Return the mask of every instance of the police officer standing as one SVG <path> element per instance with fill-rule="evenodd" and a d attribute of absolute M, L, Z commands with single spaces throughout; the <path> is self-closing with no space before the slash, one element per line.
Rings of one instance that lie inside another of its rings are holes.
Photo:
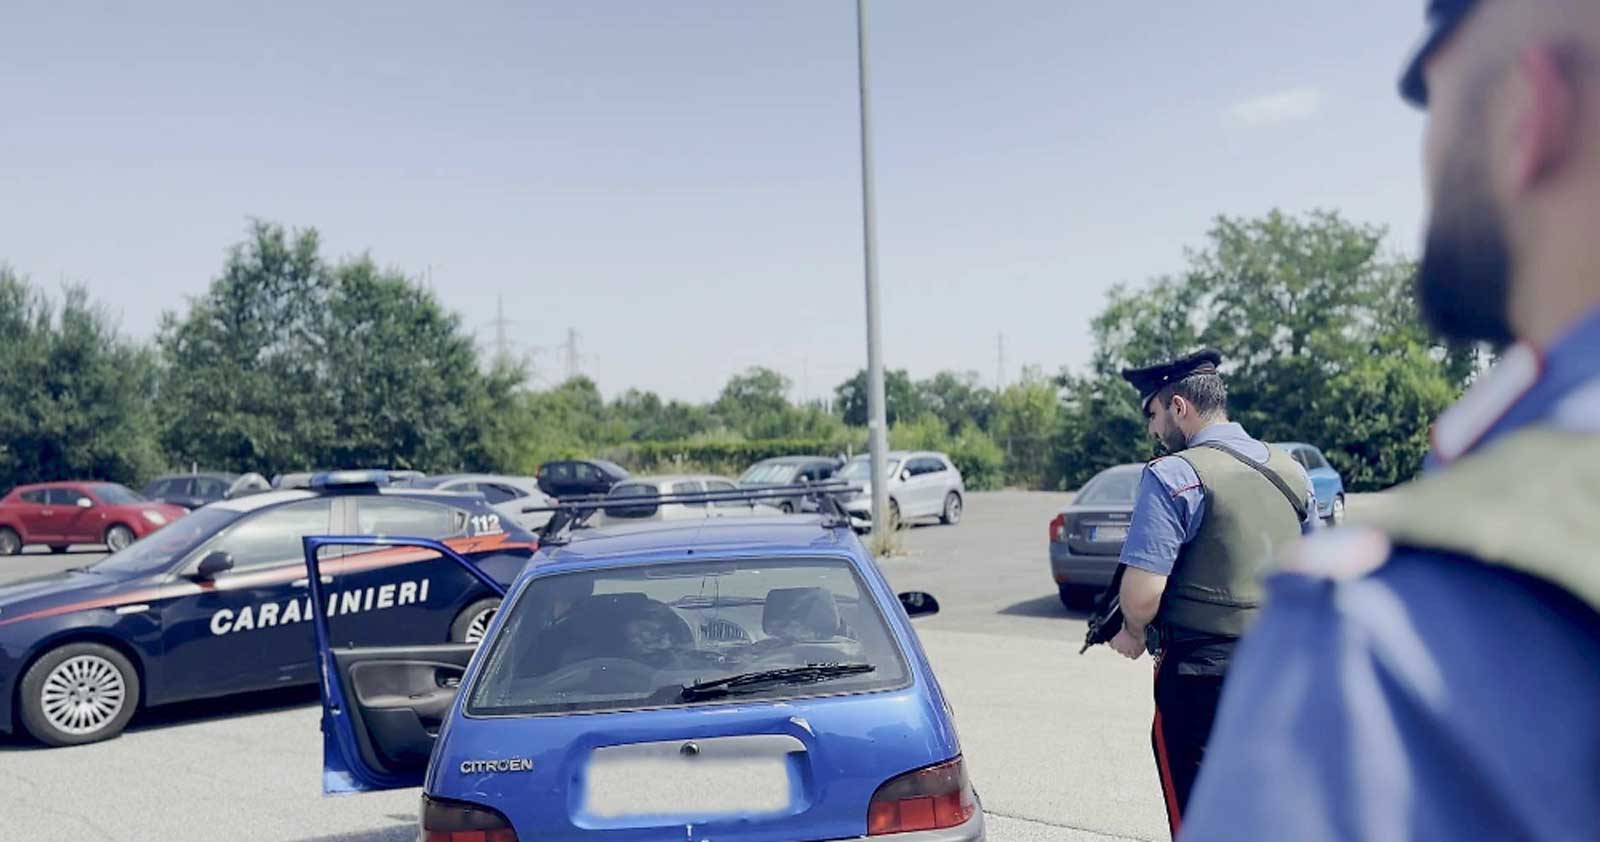
<path fill-rule="evenodd" d="M 1120 597 L 1124 626 L 1109 643 L 1119 653 L 1136 660 L 1149 648 L 1158 658 L 1154 692 L 1156 707 L 1152 741 L 1171 827 L 1175 835 L 1205 752 L 1223 682 L 1236 640 L 1253 618 L 1260 601 L 1259 581 L 1276 548 L 1287 546 L 1317 524 L 1317 509 L 1305 470 L 1285 452 L 1255 440 L 1227 416 L 1225 383 L 1218 370 L 1222 355 L 1209 349 L 1169 363 L 1122 373 L 1138 391 L 1150 434 L 1172 455 L 1150 463 L 1143 473 L 1128 536 L 1119 559 L 1124 566 Z"/>
<path fill-rule="evenodd" d="M 1196 789 L 1186 840 L 1595 839 L 1600 832 L 1600 236 L 1600 4 L 1592 0 L 1433 0 L 1427 38 L 1401 81 L 1404 98 L 1429 110 L 1426 169 L 1433 207 L 1416 285 L 1423 315 L 1442 338 L 1503 346 L 1502 361 L 1436 422 L 1424 477 L 1387 494 L 1350 527 L 1308 540 L 1270 582 L 1268 606 L 1238 652 L 1217 722 L 1217 740 Z"/>

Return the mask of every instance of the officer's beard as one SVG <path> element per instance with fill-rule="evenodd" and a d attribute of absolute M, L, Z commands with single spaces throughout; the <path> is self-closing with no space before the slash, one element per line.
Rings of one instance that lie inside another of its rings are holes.
<path fill-rule="evenodd" d="M 1504 223 L 1489 190 L 1482 145 L 1466 140 L 1457 143 L 1444 163 L 1440 189 L 1436 191 L 1433 213 L 1427 232 L 1424 251 L 1415 280 L 1415 290 L 1422 316 L 1435 336 L 1445 341 L 1464 344 L 1487 342 L 1499 347 L 1510 343 L 1513 338 L 1509 317 L 1510 261 Z"/>

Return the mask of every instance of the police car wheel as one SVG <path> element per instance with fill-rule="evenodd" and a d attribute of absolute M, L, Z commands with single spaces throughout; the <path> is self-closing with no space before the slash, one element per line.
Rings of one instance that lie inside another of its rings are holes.
<path fill-rule="evenodd" d="M 891 530 L 899 530 L 904 524 L 902 520 L 900 508 L 897 501 L 892 498 L 889 501 L 889 518 L 888 525 Z"/>
<path fill-rule="evenodd" d="M 959 523 L 962 516 L 963 502 L 959 494 L 951 492 L 946 496 L 941 522 L 947 525 L 955 525 Z"/>
<path fill-rule="evenodd" d="M 106 545 L 111 552 L 118 552 L 124 549 L 134 541 L 134 534 L 128 527 L 121 525 L 116 525 L 108 529 L 106 535 Z"/>
<path fill-rule="evenodd" d="M 0 556 L 8 556 L 17 554 L 22 549 L 22 543 L 20 537 L 17 532 L 8 528 L 0 528 Z"/>
<path fill-rule="evenodd" d="M 788 501 L 784 501 L 779 507 L 781 513 L 785 515 L 790 515 L 794 513 L 794 507 L 792 503 Z"/>
<path fill-rule="evenodd" d="M 125 656 L 111 648 L 97 643 L 75 643 L 50 651 L 34 663 L 24 676 L 20 691 L 22 723 L 28 732 L 41 742 L 51 746 L 79 745 L 109 739 L 120 734 L 136 710 L 140 696 L 139 675 Z"/>
<path fill-rule="evenodd" d="M 476 644 L 481 642 L 494 615 L 500 604 L 500 598 L 485 598 L 472 603 L 458 615 L 451 628 L 450 637 L 451 642 Z"/>

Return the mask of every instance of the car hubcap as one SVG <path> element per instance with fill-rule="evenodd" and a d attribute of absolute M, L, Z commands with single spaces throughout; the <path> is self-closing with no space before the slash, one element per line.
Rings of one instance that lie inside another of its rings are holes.
<path fill-rule="evenodd" d="M 947 507 L 949 512 L 948 519 L 953 523 L 958 522 L 962 514 L 962 505 L 959 498 L 953 496 L 949 502 Z"/>
<path fill-rule="evenodd" d="M 111 532 L 108 538 L 108 545 L 111 550 L 115 551 L 119 551 L 127 547 L 131 541 L 128 534 L 125 530 L 117 529 Z"/>
<path fill-rule="evenodd" d="M 119 715 L 127 701 L 126 686 L 121 672 L 108 660 L 91 654 L 70 658 L 54 669 L 45 680 L 41 694 L 42 707 L 46 719 L 54 727 L 68 734 L 79 736 L 90 734 L 102 729 Z"/>
<path fill-rule="evenodd" d="M 0 555 L 13 555 L 20 549 L 19 544 L 19 539 L 7 531 L 6 533 L 0 533 Z"/>
<path fill-rule="evenodd" d="M 1332 517 L 1335 524 L 1340 523 L 1344 520 L 1345 514 L 1345 502 L 1341 499 L 1336 499 L 1334 504 Z"/>
<path fill-rule="evenodd" d="M 474 644 L 480 643 L 486 634 L 487 628 L 497 609 L 489 608 L 481 611 L 474 615 L 468 626 L 464 642 Z"/>

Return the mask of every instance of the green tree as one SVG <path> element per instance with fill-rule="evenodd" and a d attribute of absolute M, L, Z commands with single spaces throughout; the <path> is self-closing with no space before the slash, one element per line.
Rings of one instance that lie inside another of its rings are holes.
<path fill-rule="evenodd" d="M 158 377 L 154 353 L 121 337 L 107 314 L 91 303 L 83 287 L 67 286 L 58 307 L 8 267 L 0 266 L 0 444 L 0 489 L 29 482 L 82 478 L 136 484 L 162 468 L 153 407 Z"/>
<path fill-rule="evenodd" d="M 1211 344 L 1224 353 L 1232 416 L 1258 436 L 1270 440 L 1306 440 L 1319 445 L 1353 490 L 1380 489 L 1412 477 L 1426 452 L 1428 424 L 1461 390 L 1482 364 L 1474 350 L 1436 347 L 1419 326 L 1409 282 L 1415 270 L 1410 261 L 1382 253 L 1383 229 L 1350 223 L 1334 213 L 1316 212 L 1297 217 L 1275 212 L 1256 219 L 1218 218 L 1205 248 L 1189 254 L 1189 268 L 1179 277 L 1159 279 L 1142 292 L 1118 288 L 1093 324 L 1098 349 L 1088 377 L 1063 377 L 1067 413 L 1058 438 L 1058 469 L 1070 485 L 1099 469 L 1150 451 L 1134 394 L 1117 376 L 1118 369 L 1163 359 Z"/>
<path fill-rule="evenodd" d="M 964 372 L 941 371 L 932 378 L 917 383 L 918 402 L 923 410 L 939 417 L 953 434 L 966 424 L 973 424 L 982 429 L 989 429 L 995 401 L 994 392 L 981 386 L 979 373 L 970 371 Z"/>
<path fill-rule="evenodd" d="M 996 397 L 989 434 L 1005 453 L 1006 483 L 1029 488 L 1055 487 L 1054 440 L 1060 421 L 1061 401 L 1057 386 L 1048 380 L 1036 369 L 1027 369 L 1020 381 L 1005 388 Z"/>
<path fill-rule="evenodd" d="M 921 414 L 921 406 L 917 388 L 906 371 L 902 369 L 885 371 L 885 411 L 887 423 L 892 426 L 902 419 L 911 419 Z M 861 427 L 866 426 L 868 418 L 868 405 L 867 372 L 863 369 L 850 379 L 838 385 L 835 390 L 835 410 L 849 426 Z"/>

